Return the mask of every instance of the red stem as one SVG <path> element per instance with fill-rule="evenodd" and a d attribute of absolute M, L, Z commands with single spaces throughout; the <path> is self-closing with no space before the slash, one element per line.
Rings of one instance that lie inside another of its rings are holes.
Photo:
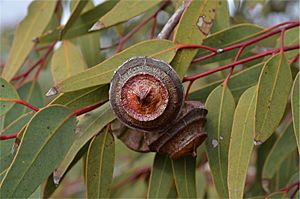
<path fill-rule="evenodd" d="M 49 55 L 52 51 L 53 50 L 56 43 L 57 42 L 53 42 L 49 47 L 47 51 L 44 56 L 39 60 L 41 60 L 38 68 L 33 78 L 34 81 L 37 80 L 38 76 L 39 76 L 40 72 L 45 64 L 47 59 Z"/>
<path fill-rule="evenodd" d="M 276 48 L 278 49 L 269 50 L 253 56 L 249 57 L 246 58 L 239 61 L 234 62 L 208 71 L 198 74 L 186 77 L 184 77 L 183 82 L 189 81 L 193 81 L 202 77 L 218 72 L 235 66 L 241 64 L 266 56 L 271 55 L 280 51 L 280 49 Z M 284 51 L 288 51 L 298 49 L 300 48 L 300 45 L 298 44 L 290 46 L 284 48 Z"/>
<path fill-rule="evenodd" d="M 239 48 L 243 46 L 247 46 L 251 44 L 255 43 L 262 40 L 279 33 L 283 30 L 281 29 L 277 29 L 272 31 L 257 37 L 247 41 L 230 46 L 223 49 L 223 52 L 225 52 L 229 51 L 233 49 Z M 286 30 L 299 26 L 300 24 L 299 22 L 297 22 L 285 27 L 284 29 Z"/>
<path fill-rule="evenodd" d="M 284 194 L 288 194 L 290 190 L 294 188 L 296 185 L 297 187 L 297 189 L 291 194 L 290 198 L 294 198 L 294 197 L 299 190 L 300 184 L 300 182 L 298 181 L 294 183 L 284 188 L 283 188 L 279 190 L 286 193 Z"/>
<path fill-rule="evenodd" d="M 129 39 L 137 32 L 146 24 L 153 18 L 162 10 L 171 2 L 169 1 L 165 1 L 157 10 L 156 12 L 149 16 L 137 26 L 128 33 L 123 37 L 119 40 L 118 45 L 118 46 L 115 51 L 115 53 L 117 53 L 121 51 L 125 42 Z"/>
<path fill-rule="evenodd" d="M 153 16 L 153 22 L 150 35 L 150 39 L 153 39 L 155 34 L 156 25 L 157 19 L 157 15 Z"/>
<path fill-rule="evenodd" d="M 6 135 L 2 135 L 0 136 L 0 140 L 5 140 L 12 139 L 17 137 L 18 133 L 16 133 L 14 134 Z"/>
<path fill-rule="evenodd" d="M 78 116 L 91 111 L 99 107 L 108 101 L 109 100 L 103 100 L 105 101 L 100 101 L 99 103 L 85 107 L 78 109 L 73 112 L 71 116 Z"/>
<path fill-rule="evenodd" d="M 35 111 L 39 111 L 39 108 L 38 108 L 23 100 L 19 99 L 12 99 L 4 98 L 0 98 L 0 101 L 9 102 L 14 102 L 25 106 Z"/>
<path fill-rule="evenodd" d="M 52 50 L 53 50 L 55 43 L 54 43 L 49 46 L 47 46 L 48 49 L 46 53 L 34 64 L 26 71 L 19 75 L 15 76 L 12 80 L 18 80 L 24 78 L 22 79 L 26 79 L 29 75 L 36 67 L 40 65 L 38 74 L 35 75 L 38 75 L 42 67 L 41 68 L 41 64 L 43 66 L 47 58 Z"/>
<path fill-rule="evenodd" d="M 187 88 L 185 95 L 185 100 L 188 100 L 188 95 L 192 86 L 192 85 L 194 82 L 195 81 L 190 81 Z"/>
<path fill-rule="evenodd" d="M 228 75 L 224 81 L 224 85 L 227 85 L 229 80 L 233 73 L 234 69 L 234 67 L 231 67 L 230 71 Z M 237 62 L 243 51 L 245 47 L 246 46 L 242 46 L 239 50 L 234 60 L 234 62 Z"/>
<path fill-rule="evenodd" d="M 300 54 L 300 53 L 299 51 L 296 55 L 289 60 L 289 64 L 292 64 L 298 61 Z"/>
<path fill-rule="evenodd" d="M 117 189 L 131 182 L 132 183 L 139 179 L 139 178 L 145 174 L 149 173 L 150 171 L 151 173 L 151 168 L 147 166 L 148 167 L 145 167 L 141 168 L 136 171 L 135 171 L 133 175 L 123 180 L 118 183 L 116 183 L 113 187 L 113 189 Z"/>

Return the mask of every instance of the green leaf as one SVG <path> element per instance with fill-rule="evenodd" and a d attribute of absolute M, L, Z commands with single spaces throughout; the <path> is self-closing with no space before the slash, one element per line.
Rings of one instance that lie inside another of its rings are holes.
<path fill-rule="evenodd" d="M 77 110 L 77 109 L 92 105 L 97 103 L 108 99 L 108 95 L 109 85 L 104 85 L 106 86 L 97 86 L 84 89 L 76 91 L 65 93 L 63 93 L 56 98 L 50 103 L 53 104 L 61 104 L 65 106 L 66 106 L 72 110 Z"/>
<path fill-rule="evenodd" d="M 230 26 L 230 22 L 229 9 L 228 2 L 223 0 L 217 0 L 216 12 L 216 16 L 214 21 L 213 24 L 211 32 L 213 32 L 213 33 L 218 31 L 223 30 L 229 27 Z"/>
<path fill-rule="evenodd" d="M 64 27 L 61 32 L 61 37 L 60 35 L 61 39 L 73 25 L 74 23 L 80 15 L 80 14 L 85 7 L 88 2 L 88 0 L 73 0 L 74 6 L 75 7 L 71 8 L 71 15 L 69 19 Z"/>
<path fill-rule="evenodd" d="M 99 32 L 95 32 L 90 34 L 84 35 L 78 38 L 78 43 L 81 49 L 81 51 L 86 62 L 89 68 L 97 64 L 102 60 L 103 56 L 101 56 L 100 45 L 100 34 Z"/>
<path fill-rule="evenodd" d="M 203 40 L 207 35 L 210 31 L 209 25 L 206 25 L 210 23 L 214 20 L 215 14 L 214 10 L 216 9 L 216 0 L 205 0 L 201 1 L 197 0 L 192 0 L 184 12 L 181 18 L 175 33 L 174 40 L 173 38 L 174 43 L 187 44 L 201 44 Z M 182 49 L 177 52 L 175 57 L 171 64 L 181 78 L 183 78 L 192 60 L 197 53 L 198 49 Z"/>
<path fill-rule="evenodd" d="M 1 173 L 8 168 L 8 167 L 11 163 L 13 158 L 14 157 L 17 144 L 15 143 L 15 139 L 10 139 L 8 140 L 2 140 L 0 146 L 0 173 Z M 14 121 L 0 131 L 0 135 L 8 135 L 20 132 L 26 125 L 30 119 L 33 115 L 33 112 L 29 112 L 24 114 L 19 117 Z"/>
<path fill-rule="evenodd" d="M 197 169 L 196 172 L 196 184 L 197 190 L 196 188 L 197 194 L 197 198 L 204 198 L 205 196 L 205 194 L 207 186 L 206 177 L 204 172 L 199 169 Z"/>
<path fill-rule="evenodd" d="M 262 68 L 263 64 L 265 63 L 260 63 L 241 71 L 231 76 L 229 83 L 228 81 L 228 86 L 230 89 L 232 93 L 235 98 L 239 98 L 242 93 L 247 89 L 257 84 Z M 222 83 L 225 79 L 221 79 L 197 88 L 193 90 L 193 88 L 191 91 L 189 95 L 189 99 L 192 100 L 196 100 L 205 101 L 208 96 L 212 90 Z"/>
<path fill-rule="evenodd" d="M 15 35 L 13 43 L 9 53 L 8 59 L 6 64 L 2 73 L 2 77 L 8 81 L 10 81 L 18 71 L 21 67 L 26 58 L 29 54 L 34 44 L 32 41 L 32 39 L 42 34 L 45 29 L 50 21 L 56 5 L 56 1 L 33 1 L 30 5 L 28 9 L 28 13 L 27 15 L 18 26 Z"/>
<path fill-rule="evenodd" d="M 268 155 L 265 161 L 263 168 L 262 177 L 263 181 L 266 180 L 265 183 L 273 177 L 280 167 L 280 166 L 283 161 L 290 153 L 296 149 L 296 143 L 293 131 L 293 127 L 290 123 L 283 131 L 280 136 L 276 141 Z"/>
<path fill-rule="evenodd" d="M 102 130 L 100 134 L 94 137 L 90 144 L 87 155 L 87 168 L 86 172 L 87 180 L 87 198 L 108 198 L 110 194 L 110 188 L 113 176 L 114 165 L 115 151 L 114 139 L 112 135 L 109 131 L 107 126 L 106 130 Z"/>
<path fill-rule="evenodd" d="M 78 18 L 63 37 L 61 39 L 69 39 L 82 35 L 88 34 L 88 31 L 91 27 L 96 21 L 110 10 L 118 1 L 106 1 L 80 15 Z M 49 31 L 42 35 L 36 38 L 36 40 L 40 43 L 47 43 L 55 41 L 60 39 L 60 34 L 61 31 L 63 27 L 59 26 L 56 29 Z"/>
<path fill-rule="evenodd" d="M 245 23 L 243 24 L 239 24 L 220 31 L 210 35 L 203 41 L 203 45 L 213 47 L 218 49 L 221 48 L 244 41 L 257 36 L 261 34 L 264 28 L 253 24 L 249 24 Z M 205 64 L 217 61 L 223 60 L 234 57 L 238 51 L 238 49 L 222 53 L 217 55 L 213 58 L 202 61 L 198 63 Z M 199 49 L 199 50 L 196 57 L 201 57 L 209 54 L 211 53 L 203 49 Z M 244 51 L 244 54 L 252 48 L 247 47 Z"/>
<path fill-rule="evenodd" d="M 50 175 L 46 181 L 44 187 L 43 185 L 42 198 L 46 199 L 51 197 L 51 195 L 61 186 L 56 186 L 58 185 L 53 182 L 55 182 L 54 178 L 55 170 L 52 175 Z M 65 173 L 61 179 L 62 182 L 63 180 L 71 169 L 79 162 L 87 152 L 90 142 L 87 142 L 79 151 L 76 155 L 73 160 L 68 167 Z"/>
<path fill-rule="evenodd" d="M 295 172 L 299 171 L 298 170 L 297 162 L 298 162 L 297 158 L 295 151 L 294 151 L 288 155 L 287 156 L 282 162 L 279 169 L 278 170 L 274 176 L 273 179 L 275 179 L 274 187 L 276 188 L 272 189 L 273 190 L 278 190 L 282 188 L 283 187 L 288 186 L 287 182 L 288 182 Z"/>
<path fill-rule="evenodd" d="M 0 86 L 1 84 L 0 91 L 0 116 L 4 115 L 6 113 L 13 107 L 15 103 L 14 102 L 10 102 L 4 101 L 2 100 L 9 99 L 19 99 L 18 93 L 17 92 L 12 85 L 5 80 L 6 79 L 0 78 Z"/>
<path fill-rule="evenodd" d="M 55 51 L 52 58 L 51 63 L 51 69 L 53 78 L 55 83 L 61 82 L 62 81 L 69 77 L 73 76 L 78 73 L 83 71 L 86 67 L 86 63 L 85 63 L 80 51 L 76 46 L 69 41 L 65 40 L 60 47 L 60 48 Z"/>
<path fill-rule="evenodd" d="M 79 122 L 77 126 L 77 131 L 76 135 L 75 140 L 65 156 L 61 163 L 57 168 L 55 173 L 54 174 L 55 181 L 59 182 L 64 175 L 72 161 L 81 148 L 85 146 L 85 144 L 103 128 L 109 123 L 115 119 L 115 115 L 112 112 L 109 106 L 109 103 L 106 103 L 99 108 L 85 115 L 79 117 Z"/>
<path fill-rule="evenodd" d="M 110 27 L 118 24 L 128 20 L 143 13 L 156 5 L 162 1 L 160 0 L 151 0 L 146 3 L 142 1 L 119 1 L 110 11 L 100 18 L 98 22 L 94 24 L 91 30 L 97 30 Z"/>
<path fill-rule="evenodd" d="M 207 117 L 207 128 L 208 137 L 206 141 L 206 148 L 208 155 L 209 164 L 211 169 L 215 185 L 218 193 L 220 197 L 224 198 L 228 198 L 227 176 L 228 168 L 228 155 L 230 138 L 234 112 L 235 108 L 235 104 L 234 99 L 230 91 L 227 86 L 221 85 L 214 89 L 211 93 L 208 98 L 206 102 L 206 106 L 209 111 Z"/>
<path fill-rule="evenodd" d="M 290 67 L 286 59 L 283 54 L 277 54 L 269 59 L 265 64 L 260 75 L 258 84 L 257 88 L 257 92 L 255 120 L 255 131 L 254 135 L 256 143 L 260 143 L 263 142 L 270 137 L 278 125 L 282 118 L 285 110 L 289 95 L 292 83 L 292 79 Z"/>
<path fill-rule="evenodd" d="M 55 88 L 60 92 L 68 92 L 90 87 L 98 85 L 108 84 L 111 80 L 113 74 L 116 69 L 124 62 L 128 59 L 135 56 L 146 56 L 153 57 L 169 62 L 172 60 L 175 55 L 175 46 L 172 41 L 162 40 L 151 40 L 147 41 L 144 41 L 132 46 L 110 58 L 91 68 L 69 78 L 65 80 L 58 84 Z"/>
<path fill-rule="evenodd" d="M 292 90 L 291 103 L 293 120 L 293 124 L 296 141 L 297 142 L 298 152 L 300 155 L 300 122 L 299 124 L 300 119 L 299 115 L 300 109 L 300 90 L 299 92 L 300 84 L 300 73 L 299 71 L 294 81 L 293 89 Z"/>
<path fill-rule="evenodd" d="M 75 116 L 70 118 L 71 111 L 62 106 L 50 106 L 39 111 L 30 121 L 25 131 L 16 155 L 5 176 L 1 184 L 1 188 L 0 192 L 2 197 L 7 198 L 15 198 L 22 197 L 22 198 L 30 196 L 36 189 L 50 174 L 58 165 L 65 155 L 72 143 L 75 136 L 76 120 Z"/>
<path fill-rule="evenodd" d="M 17 91 L 21 99 L 37 107 L 41 107 L 44 106 L 44 97 L 42 93 L 41 87 L 37 81 L 30 81 L 21 86 Z M 16 119 L 24 114 L 33 111 L 25 106 L 19 104 L 15 104 L 11 110 L 5 115 L 5 126 L 9 125 L 10 124 L 16 120 Z"/>
<path fill-rule="evenodd" d="M 150 177 L 150 181 L 149 182 L 147 198 L 166 198 L 172 186 L 173 182 L 173 176 L 172 172 L 171 161 L 168 156 L 157 154 L 156 154 L 153 165 Z"/>
<path fill-rule="evenodd" d="M 195 169 L 196 163 L 196 158 L 191 156 L 185 156 L 187 157 L 183 157 L 176 160 L 172 160 L 172 167 L 174 179 L 175 179 L 175 183 L 179 198 L 197 198 L 196 187 L 196 176 L 195 172 L 196 168 Z"/>
<path fill-rule="evenodd" d="M 232 128 L 231 137 L 229 148 L 228 161 L 228 189 L 230 198 L 243 198 L 244 189 L 247 173 L 248 167 L 250 160 L 254 144 L 253 143 L 254 120 L 255 108 L 256 86 L 254 86 L 246 90 L 240 99 L 235 111 Z"/>

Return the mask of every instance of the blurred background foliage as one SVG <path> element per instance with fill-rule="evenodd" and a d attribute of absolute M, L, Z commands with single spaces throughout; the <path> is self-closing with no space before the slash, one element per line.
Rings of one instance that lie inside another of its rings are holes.
<path fill-rule="evenodd" d="M 135 152 L 129 149 L 122 143 L 116 139 L 116 153 L 113 185 L 111 196 L 116 198 L 120 197 L 125 198 L 146 198 L 147 183 L 149 179 L 149 170 L 152 165 L 154 157 L 153 153 L 144 154 Z M 289 20 L 299 19 L 299 0 L 286 0 L 282 1 L 276 0 L 229 0 L 230 21 L 231 25 L 243 23 L 253 23 L 265 27 L 267 27 Z M 117 41 L 150 14 L 158 8 L 154 7 L 142 15 L 134 18 L 129 21 L 105 30 L 74 38 L 70 41 L 79 46 L 88 67 L 92 66 L 113 55 Z M 65 177 L 58 188 L 52 196 L 52 198 L 80 198 L 85 197 L 85 193 L 84 178 L 82 166 L 82 159 L 76 163 L 76 164 Z M 19 21 L 12 21 L 8 24 L 3 22 L 4 16 L 1 20 L 0 72 L 7 60 L 9 50 L 11 46 L 16 25 Z M 54 83 L 51 75 L 50 66 L 50 60 L 41 72 L 38 82 L 41 86 L 42 93 L 45 93 Z M 157 17 L 157 26 L 155 35 L 157 35 L 170 16 L 178 5 L 178 1 L 173 1 L 173 4 L 163 11 L 160 12 Z M 124 49 L 129 46 L 140 41 L 148 39 L 152 24 L 148 23 L 139 31 L 125 44 Z M 197 181 L 204 185 L 211 184 L 211 178 L 206 164 L 197 175 Z M 202 79 L 197 82 L 192 86 L 197 87 L 203 84 L 203 82 L 210 82 L 221 77 L 225 77 L 226 72 L 221 72 L 216 74 Z M 70 1 L 63 0 L 62 19 L 61 24 L 64 24 L 70 12 Z M 204 186 L 199 189 L 210 198 L 215 198 L 217 194 L 213 186 Z M 33 50 L 22 69 L 32 64 L 39 56 L 38 52 Z M 254 173 L 261 172 L 256 170 L 256 166 L 250 164 L 248 184 L 253 184 L 254 177 Z M 98 49 L 98 55 L 94 60 L 88 57 L 88 49 Z M 194 74 L 208 69 L 204 66 L 201 70 L 197 67 L 191 67 L 187 74 Z M 246 186 L 247 195 L 250 196 L 262 187 L 254 187 Z M 259 150 L 270 150 L 273 140 L 271 139 Z M 18 4 L 20 1 L 12 1 L 4 0 L 11 5 Z M 6 9 L 1 0 L 0 5 L 1 12 Z M 270 46 L 276 46 L 276 40 L 270 40 Z M 215 64 L 223 64 L 232 61 L 231 57 L 230 59 Z M 205 161 L 198 153 L 198 163 Z M 88 3 L 92 6 L 100 3 L 100 1 L 97 1 Z M 197 151 L 203 154 L 204 149 L 202 145 Z M 37 198 L 40 190 L 32 195 L 32 198 Z M 61 42 L 57 42 L 55 49 L 59 49 Z M 54 27 L 59 23 L 54 21 L 52 26 L 48 29 Z M 285 161 L 295 161 L 295 158 L 289 158 Z M 6 10 L 6 12 L 18 12 L 15 10 Z M 45 98 L 46 104 L 52 98 Z M 273 190 L 281 186 L 275 184 Z M 93 41 L 89 43 L 85 41 L 89 39 Z M 274 138 L 278 135 L 274 134 Z M 253 160 L 256 158 L 254 154 Z M 259 162 L 256 164 L 263 164 Z"/>

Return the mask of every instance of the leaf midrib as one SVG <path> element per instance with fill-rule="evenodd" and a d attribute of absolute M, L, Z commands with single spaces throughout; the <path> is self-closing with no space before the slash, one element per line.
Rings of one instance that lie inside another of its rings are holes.
<path fill-rule="evenodd" d="M 32 165 L 37 159 L 40 155 L 42 151 L 45 147 L 50 141 L 50 140 L 59 129 L 71 118 L 68 118 L 68 115 L 67 117 L 63 119 L 61 123 L 54 129 L 52 133 L 48 135 L 47 139 L 43 142 L 42 147 L 38 150 L 36 154 L 33 158 L 29 165 L 24 171 L 23 175 L 19 178 L 18 183 L 15 184 L 14 189 L 12 189 L 12 195 L 14 194 L 16 189 L 19 185 L 21 182 L 23 178 L 31 167 Z M 15 157 L 12 162 L 10 168 L 9 166 L 8 171 L 4 177 L 5 179 L 10 170 L 19 152 L 19 149 L 17 153 L 15 156 Z M 20 145 L 20 148 L 22 143 L 23 143 L 23 138 Z M 3 184 L 4 180 L 3 178 L 1 185 Z M 26 131 L 27 129 L 29 127 L 26 127 Z"/>

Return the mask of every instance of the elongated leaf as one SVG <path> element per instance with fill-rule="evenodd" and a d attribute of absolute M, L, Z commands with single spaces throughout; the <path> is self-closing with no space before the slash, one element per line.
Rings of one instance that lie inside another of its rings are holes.
<path fill-rule="evenodd" d="M 112 180 L 114 167 L 114 156 L 115 150 L 114 139 L 112 135 L 109 131 L 108 127 L 95 137 L 94 137 L 90 144 L 87 155 L 87 168 L 86 172 L 87 180 L 87 194 L 88 198 L 108 198 L 110 194 L 110 188 Z"/>
<path fill-rule="evenodd" d="M 284 160 L 282 162 L 279 168 L 273 178 L 275 179 L 274 187 L 275 188 L 271 190 L 278 190 L 288 185 L 287 182 L 289 182 L 290 178 L 299 170 L 298 167 L 298 160 L 297 160 L 295 151 L 291 152 L 293 153 L 288 154 Z"/>
<path fill-rule="evenodd" d="M 44 104 L 44 97 L 42 93 L 41 88 L 38 82 L 36 81 L 30 81 L 20 87 L 17 91 L 21 99 L 37 107 L 42 107 Z M 19 117 L 24 114 L 27 113 L 32 110 L 28 108 L 25 106 L 19 104 L 15 104 L 13 108 L 6 114 L 5 119 L 5 127 L 13 122 Z"/>
<path fill-rule="evenodd" d="M 293 127 L 292 124 L 291 124 L 287 126 L 287 127 L 281 134 L 273 146 L 267 157 L 263 167 L 262 178 L 264 180 L 269 180 L 273 177 L 280 167 L 280 166 L 283 161 L 290 153 L 296 149 L 296 143 L 293 131 Z"/>
<path fill-rule="evenodd" d="M 259 80 L 257 93 L 255 121 L 255 139 L 257 143 L 263 142 L 270 137 L 278 125 L 284 113 L 286 105 L 289 95 L 292 82 L 291 70 L 287 61 L 283 54 L 280 53 L 272 57 L 267 61 L 262 70 Z"/>
<path fill-rule="evenodd" d="M 78 48 L 73 44 L 69 41 L 65 40 L 62 44 L 61 47 L 54 52 L 51 62 L 51 69 L 53 78 L 56 83 L 60 82 L 64 80 L 69 77 L 73 76 L 78 73 L 83 71 L 86 67 L 86 64 L 80 52 L 79 48 Z"/>
<path fill-rule="evenodd" d="M 0 192 L 2 197 L 8 198 L 29 197 L 36 189 L 50 174 L 60 162 L 62 160 L 73 141 L 75 136 L 76 121 L 75 117 L 68 118 L 71 113 L 71 111 L 62 106 L 50 106 L 43 109 L 34 116 L 27 127 L 25 131 L 16 155 L 11 166 L 9 168 L 1 184 L 1 188 Z"/>
<path fill-rule="evenodd" d="M 196 176 L 195 172 L 196 168 L 195 169 L 196 163 L 196 158 L 191 156 L 187 156 L 176 160 L 172 160 L 172 166 L 173 174 L 177 191 L 180 198 L 197 198 L 196 187 Z"/>
<path fill-rule="evenodd" d="M 147 41 L 144 41 L 137 44 L 108 59 L 97 65 L 83 72 L 69 78 L 56 85 L 56 89 L 60 92 L 68 92 L 90 87 L 98 85 L 101 85 L 109 83 L 112 77 L 113 73 L 123 62 L 132 57 L 137 56 L 146 56 L 153 57 L 164 60 L 164 61 L 169 62 L 172 60 L 175 54 L 175 46 L 172 42 L 165 40 L 151 40 Z"/>
<path fill-rule="evenodd" d="M 291 103 L 293 119 L 293 124 L 296 141 L 297 142 L 298 152 L 300 155 L 300 119 L 299 115 L 300 109 L 300 90 L 299 92 L 300 84 L 300 72 L 299 72 L 296 77 L 294 81 L 294 83 L 292 92 Z"/>
<path fill-rule="evenodd" d="M 91 67 L 97 64 L 102 60 L 103 56 L 102 54 L 101 56 L 100 45 L 100 34 L 99 32 L 95 32 L 87 35 L 84 35 L 78 38 L 78 43 L 80 47 L 82 53 L 86 63 L 87 63 L 88 67 Z"/>
<path fill-rule="evenodd" d="M 26 17 L 22 21 L 17 28 L 12 46 L 10 50 L 7 62 L 2 73 L 2 77 L 8 81 L 10 81 L 18 71 L 22 65 L 26 58 L 30 52 L 34 44 L 32 41 L 32 39 L 42 34 L 45 29 L 50 21 L 56 5 L 56 1 L 33 1 L 30 5 L 28 9 L 28 13 Z"/>
<path fill-rule="evenodd" d="M 113 8 L 113 9 L 106 14 L 100 18 L 98 22 L 93 25 L 92 30 L 97 30 L 110 27 L 112 26 L 128 20 L 143 13 L 144 12 L 158 4 L 162 0 L 151 0 L 146 3 L 142 1 L 119 1 Z"/>
<path fill-rule="evenodd" d="M 254 118 L 255 108 L 256 86 L 254 86 L 246 90 L 244 94 L 242 95 L 236 108 L 233 122 L 231 135 L 231 139 L 229 147 L 228 162 L 228 182 L 229 198 L 243 198 L 244 189 L 247 173 L 248 167 L 250 160 L 254 144 L 253 145 Z"/>
<path fill-rule="evenodd" d="M 235 98 L 239 98 L 242 93 L 247 89 L 257 84 L 262 68 L 263 64 L 265 63 L 260 63 L 241 71 L 233 75 L 228 83 L 228 87 L 229 87 L 232 93 Z M 220 80 L 218 80 L 195 89 L 191 91 L 189 95 L 189 99 L 192 100 L 196 100 L 205 101 L 210 92 L 224 81 L 224 79 Z"/>
<path fill-rule="evenodd" d="M 115 115 L 112 112 L 109 106 L 109 103 L 106 103 L 99 108 L 91 112 L 86 115 L 84 115 L 79 118 L 79 122 L 77 126 L 77 131 L 76 135 L 75 140 L 70 148 L 59 166 L 58 166 L 54 175 L 55 181 L 59 182 L 67 170 L 72 161 L 76 155 L 85 144 L 103 128 L 107 124 L 115 119 Z"/>
<path fill-rule="evenodd" d="M 148 190 L 147 198 L 166 198 L 172 186 L 173 182 L 173 177 L 172 170 L 171 161 L 168 157 L 164 155 L 156 154 L 153 165 L 152 169 L 149 183 Z"/>
<path fill-rule="evenodd" d="M 62 38 L 72 26 L 77 19 L 80 15 L 81 12 L 84 8 L 88 2 L 88 0 L 73 0 L 74 6 L 75 7 L 71 8 L 71 15 L 69 19 L 61 32 L 61 36 L 60 37 Z"/>
<path fill-rule="evenodd" d="M 0 86 L 1 84 L 0 91 L 0 116 L 4 115 L 6 113 L 13 107 L 15 103 L 13 102 L 7 102 L 3 100 L 8 99 L 19 99 L 18 93 L 16 91 L 13 86 L 4 79 L 2 78 L 0 78 Z"/>
<path fill-rule="evenodd" d="M 205 197 L 205 193 L 207 186 L 206 178 L 204 172 L 199 169 L 197 169 L 196 172 L 196 180 L 197 194 L 197 198 L 203 198 Z"/>
<path fill-rule="evenodd" d="M 207 126 L 208 138 L 206 141 L 206 148 L 208 155 L 209 164 L 212 172 L 213 177 L 216 188 L 220 197 L 224 198 L 228 198 L 227 176 L 228 168 L 228 155 L 232 124 L 235 106 L 234 99 L 230 91 L 226 86 L 221 85 L 214 89 L 209 96 L 206 102 L 206 106 L 209 111 L 207 118 Z"/>
<path fill-rule="evenodd" d="M 15 154 L 16 146 L 15 139 L 11 139 L 7 140 L 2 140 L 0 146 L 0 173 L 7 169 L 9 165 L 10 165 Z M 14 121 L 4 128 L 0 130 L 0 135 L 8 135 L 18 133 L 23 129 L 33 115 L 33 112 L 29 112 L 22 115 Z"/>
<path fill-rule="evenodd" d="M 212 31 L 213 33 L 218 31 L 223 30 L 229 27 L 230 26 L 230 22 L 229 9 L 228 2 L 223 0 L 217 0 L 216 13 L 216 15 L 213 26 L 212 27 Z"/>
<path fill-rule="evenodd" d="M 249 24 L 245 23 L 243 24 L 239 24 L 220 31 L 210 35 L 203 41 L 203 45 L 213 47 L 218 49 L 221 48 L 244 41 L 257 36 L 261 34 L 264 28 L 253 24 Z M 237 53 L 238 49 L 222 53 L 217 55 L 213 58 L 204 60 L 198 63 L 203 64 L 211 63 L 213 62 L 223 60 L 234 57 Z M 207 51 L 203 49 L 199 49 L 197 54 L 196 57 L 201 57 L 209 54 L 210 52 Z M 244 53 L 248 52 L 251 48 L 247 47 L 244 51 Z"/>
<path fill-rule="evenodd" d="M 61 104 L 73 110 L 77 110 L 77 109 L 95 104 L 101 101 L 109 100 L 108 99 L 108 93 L 109 87 L 110 86 L 107 85 L 103 86 L 97 86 L 84 89 L 72 92 L 64 93 L 60 95 L 51 102 L 51 104 Z"/>
<path fill-rule="evenodd" d="M 50 175 L 46 181 L 44 187 L 43 185 L 43 190 L 42 197 L 46 199 L 51 197 L 51 195 L 61 186 L 57 186 L 56 182 L 54 178 L 54 175 L 56 171 L 54 171 L 52 175 Z M 73 160 L 68 167 L 65 173 L 61 179 L 60 180 L 62 181 L 68 173 L 78 162 L 78 161 L 82 159 L 83 157 L 87 152 L 90 142 L 87 142 L 79 151 L 76 155 Z"/>
<path fill-rule="evenodd" d="M 84 35 L 88 33 L 88 31 L 92 26 L 99 18 L 100 17 L 107 13 L 118 1 L 106 1 L 94 8 L 87 11 L 80 15 L 80 16 L 61 39 L 69 39 L 73 38 L 77 36 Z M 42 35 L 36 38 L 36 40 L 40 43 L 46 43 L 55 41 L 60 39 L 60 33 L 63 27 L 59 26 L 57 28 Z"/>
<path fill-rule="evenodd" d="M 210 25 L 213 21 L 215 16 L 216 6 L 216 0 L 206 0 L 200 1 L 196 0 L 192 0 L 184 12 L 179 23 L 175 33 L 174 39 L 173 39 L 175 43 L 194 44 L 201 44 L 203 40 L 207 35 L 210 31 L 211 25 Z M 198 50 L 196 49 L 180 49 L 177 53 L 174 59 L 171 64 L 177 72 L 181 78 L 184 76 L 192 60 L 196 54 Z"/>

